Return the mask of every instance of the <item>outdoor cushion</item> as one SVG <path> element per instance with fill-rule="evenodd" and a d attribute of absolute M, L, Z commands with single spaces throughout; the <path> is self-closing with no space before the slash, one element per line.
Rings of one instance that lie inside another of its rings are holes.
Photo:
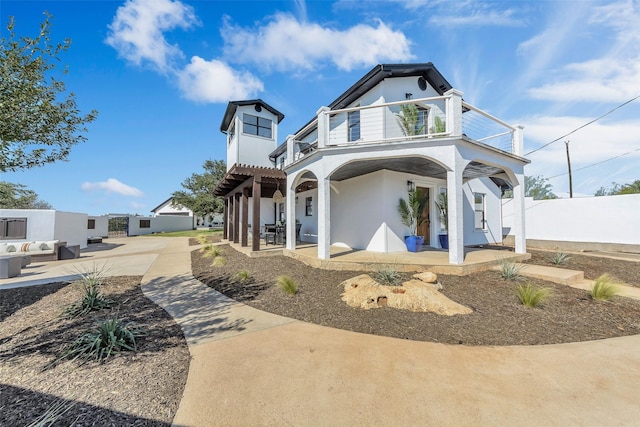
<path fill-rule="evenodd" d="M 2 249 L 3 252 L 16 252 L 17 250 L 16 246 L 12 244 L 6 244 Z"/>

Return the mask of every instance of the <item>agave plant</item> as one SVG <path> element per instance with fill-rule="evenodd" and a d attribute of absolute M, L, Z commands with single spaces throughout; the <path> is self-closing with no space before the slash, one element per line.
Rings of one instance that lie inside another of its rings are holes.
<path fill-rule="evenodd" d="M 417 233 L 417 227 L 425 220 L 421 218 L 425 209 L 428 204 L 428 193 L 422 195 L 414 188 L 408 191 L 408 200 L 401 198 L 399 199 L 398 210 L 402 223 L 409 228 L 411 235 L 415 236 Z"/>

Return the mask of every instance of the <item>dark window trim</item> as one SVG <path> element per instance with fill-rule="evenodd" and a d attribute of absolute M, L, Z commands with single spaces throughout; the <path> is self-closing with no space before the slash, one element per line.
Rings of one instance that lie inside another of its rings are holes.
<path fill-rule="evenodd" d="M 264 138 L 273 139 L 273 121 L 270 119 L 245 113 L 243 113 L 243 133 L 246 134 L 257 136 Z"/>
<path fill-rule="evenodd" d="M 313 216 L 313 198 L 311 197 L 306 197 L 305 202 L 305 216 Z"/>

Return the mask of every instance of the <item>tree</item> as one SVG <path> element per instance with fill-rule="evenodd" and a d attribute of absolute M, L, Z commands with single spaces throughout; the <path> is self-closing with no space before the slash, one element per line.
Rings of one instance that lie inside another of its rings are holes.
<path fill-rule="evenodd" d="M 24 185 L 11 183 L 10 182 L 0 181 L 0 208 L 5 209 L 52 209 L 51 205 L 48 203 L 39 199 L 37 194 L 33 191 L 28 189 Z"/>
<path fill-rule="evenodd" d="M 612 183 L 612 187 L 608 188 L 602 187 L 593 195 L 598 196 L 617 195 L 630 194 L 640 194 L 640 180 L 636 180 L 631 183 L 622 185 L 614 182 Z"/>
<path fill-rule="evenodd" d="M 69 49 L 70 39 L 53 45 L 49 38 L 51 14 L 45 13 L 46 19 L 40 26 L 40 31 L 37 37 L 17 37 L 14 31 L 14 21 L 11 16 L 7 25 L 8 38 L 2 37 L 0 41 L 0 172 L 23 170 L 53 162 L 66 160 L 73 146 L 87 139 L 80 133 L 88 131 L 85 126 L 97 118 L 97 111 L 93 110 L 84 116 L 80 114 L 73 92 L 66 94 L 65 83 L 52 76 L 61 54 Z M 67 73 L 66 67 L 62 72 Z"/>
<path fill-rule="evenodd" d="M 212 195 L 214 190 L 226 172 L 226 165 L 224 161 L 220 160 L 206 160 L 203 165 L 204 173 L 200 174 L 195 173 L 183 181 L 181 185 L 186 191 L 177 191 L 172 194 L 173 200 L 171 205 L 176 206 L 181 205 L 193 211 L 195 215 L 202 217 L 214 213 L 219 213 L 223 212 L 224 200 L 220 197 Z"/>
<path fill-rule="evenodd" d="M 548 181 L 548 179 L 539 175 L 533 177 L 525 176 L 525 197 L 534 197 L 534 200 L 556 199 L 558 198 L 552 191 L 552 185 Z"/>

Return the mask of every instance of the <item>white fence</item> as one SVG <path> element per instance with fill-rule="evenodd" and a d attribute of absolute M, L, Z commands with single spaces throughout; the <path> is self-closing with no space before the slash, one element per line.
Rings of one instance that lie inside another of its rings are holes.
<path fill-rule="evenodd" d="M 532 247 L 541 247 L 571 249 L 618 250 L 640 252 L 640 194 L 564 199 L 542 200 L 525 199 L 526 232 L 527 244 Z M 503 204 L 503 229 L 510 230 L 513 224 L 513 199 L 504 199 Z"/>

